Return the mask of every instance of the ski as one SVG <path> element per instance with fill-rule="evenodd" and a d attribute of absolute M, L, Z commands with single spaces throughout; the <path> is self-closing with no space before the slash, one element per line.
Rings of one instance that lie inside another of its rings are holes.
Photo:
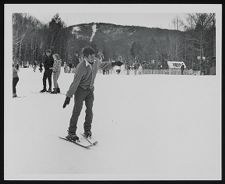
<path fill-rule="evenodd" d="M 66 96 L 66 94 L 64 93 L 58 93 L 55 95 L 61 95 Z"/>
<path fill-rule="evenodd" d="M 59 135 L 59 138 L 64 140 L 75 144 L 84 148 L 89 149 L 91 148 L 89 147 L 93 146 L 91 144 L 87 145 L 83 145 L 83 144 L 77 141 L 73 141 L 68 139 L 64 137 L 60 137 Z"/>
<path fill-rule="evenodd" d="M 88 138 L 83 134 L 81 132 L 82 137 L 86 140 L 92 145 L 95 146 L 93 145 L 97 145 L 98 141 L 97 141 L 93 138 Z"/>

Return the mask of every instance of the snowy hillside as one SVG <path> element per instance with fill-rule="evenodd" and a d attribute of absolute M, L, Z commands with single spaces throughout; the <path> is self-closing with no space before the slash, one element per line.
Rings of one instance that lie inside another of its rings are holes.
<path fill-rule="evenodd" d="M 20 69 L 19 75 L 20 80 L 17 86 L 17 93 L 21 98 L 11 98 L 5 101 L 5 113 L 4 132 L 5 144 L 4 165 L 5 179 L 80 179 L 84 180 L 93 179 L 198 179 L 219 179 L 221 175 L 221 127 L 220 110 L 221 96 L 217 76 L 185 76 L 153 75 L 106 75 L 98 74 L 95 83 L 95 98 L 93 110 L 94 114 L 92 133 L 100 143 L 88 150 L 59 139 L 58 136 L 66 136 L 73 105 L 73 98 L 65 109 L 62 108 L 65 95 L 43 94 L 38 93 L 42 88 L 42 74 L 38 71 L 34 72 L 30 69 Z M 62 71 L 59 81 L 62 93 L 66 92 L 73 79 L 73 74 L 67 74 Z M 85 113 L 84 105 L 78 124 L 78 133 L 82 133 Z"/>

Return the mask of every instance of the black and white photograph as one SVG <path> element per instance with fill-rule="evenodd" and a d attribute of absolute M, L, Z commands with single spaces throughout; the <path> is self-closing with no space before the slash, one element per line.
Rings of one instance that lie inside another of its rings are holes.
<path fill-rule="evenodd" d="M 222 4 L 4 4 L 4 142 L 4 180 L 11 180 L 197 180 L 222 180 L 222 175 L 222 122 L 221 118 L 222 92 Z"/>

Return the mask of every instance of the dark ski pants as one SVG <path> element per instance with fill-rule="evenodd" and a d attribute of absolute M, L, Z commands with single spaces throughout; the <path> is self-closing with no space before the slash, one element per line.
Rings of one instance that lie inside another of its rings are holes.
<path fill-rule="evenodd" d="M 16 86 L 19 80 L 19 78 L 18 77 L 14 77 L 13 80 L 13 94 L 16 94 Z"/>
<path fill-rule="evenodd" d="M 77 128 L 77 124 L 78 118 L 82 109 L 83 103 L 83 101 L 85 101 L 86 109 L 86 113 L 84 125 L 84 130 L 85 132 L 91 130 L 91 126 L 93 117 L 92 107 L 93 107 L 94 96 L 93 89 L 84 89 L 80 87 L 78 87 L 76 92 L 74 96 L 74 106 L 71 119 L 70 120 L 70 125 L 68 131 L 71 133 L 76 133 Z"/>
<path fill-rule="evenodd" d="M 45 70 L 45 71 L 43 75 L 43 89 L 46 89 L 46 81 L 48 78 L 49 89 L 53 88 L 52 87 L 52 70 Z"/>

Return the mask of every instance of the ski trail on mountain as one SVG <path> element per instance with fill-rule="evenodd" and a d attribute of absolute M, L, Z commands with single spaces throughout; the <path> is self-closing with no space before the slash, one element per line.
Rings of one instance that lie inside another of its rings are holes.
<path fill-rule="evenodd" d="M 93 37 L 94 37 L 97 30 L 96 25 L 95 23 L 92 27 L 92 34 L 90 40 L 91 43 L 93 39 Z"/>

